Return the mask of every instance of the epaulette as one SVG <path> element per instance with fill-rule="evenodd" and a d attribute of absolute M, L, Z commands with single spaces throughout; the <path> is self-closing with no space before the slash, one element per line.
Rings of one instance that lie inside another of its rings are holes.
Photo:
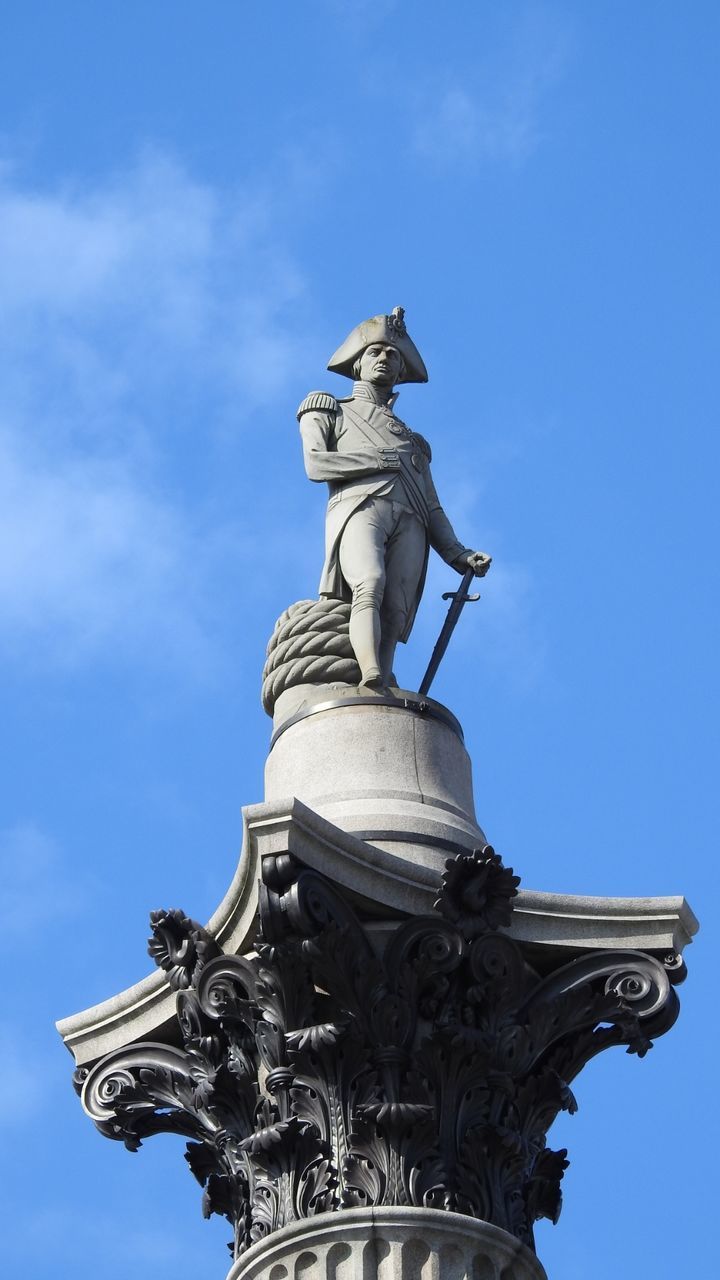
<path fill-rule="evenodd" d="M 425 455 L 426 455 L 428 462 L 432 462 L 432 451 L 429 442 L 421 435 L 419 433 L 413 432 L 413 438 Z"/>
<path fill-rule="evenodd" d="M 324 392 L 316 391 L 310 393 L 302 402 L 297 411 L 297 417 L 298 421 L 306 412 L 319 410 L 337 412 L 339 407 L 338 402 L 334 396 Z"/>

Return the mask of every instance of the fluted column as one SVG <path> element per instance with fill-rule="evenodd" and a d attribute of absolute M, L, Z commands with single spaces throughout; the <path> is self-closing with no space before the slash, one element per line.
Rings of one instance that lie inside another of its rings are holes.
<path fill-rule="evenodd" d="M 460 1214 L 440 1210 L 393 1206 L 374 1209 L 359 1209 L 325 1213 L 294 1223 L 255 1245 L 234 1264 L 226 1280 L 546 1280 L 546 1272 L 533 1253 L 507 1232 L 491 1224 Z"/>

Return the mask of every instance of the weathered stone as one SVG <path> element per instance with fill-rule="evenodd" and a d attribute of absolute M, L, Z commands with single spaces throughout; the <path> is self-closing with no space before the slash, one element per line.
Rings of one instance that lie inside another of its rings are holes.
<path fill-rule="evenodd" d="M 448 855 L 486 842 L 475 817 L 470 761 L 456 719 L 438 703 L 399 693 L 397 698 L 384 697 L 348 698 L 308 707 L 305 713 L 276 735 L 265 769 L 265 798 L 271 802 L 292 794 L 342 830 L 399 857 L 410 864 L 432 868 L 440 875 Z"/>

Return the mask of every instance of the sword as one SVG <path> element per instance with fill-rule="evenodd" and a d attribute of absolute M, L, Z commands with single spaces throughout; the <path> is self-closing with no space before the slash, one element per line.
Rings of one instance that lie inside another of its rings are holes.
<path fill-rule="evenodd" d="M 480 594 L 468 594 L 468 589 L 475 575 L 472 568 L 467 568 L 457 592 L 444 592 L 441 599 L 451 601 L 446 618 L 435 646 L 428 666 L 418 691 L 421 696 L 427 694 L 446 650 L 465 603 L 480 600 Z"/>

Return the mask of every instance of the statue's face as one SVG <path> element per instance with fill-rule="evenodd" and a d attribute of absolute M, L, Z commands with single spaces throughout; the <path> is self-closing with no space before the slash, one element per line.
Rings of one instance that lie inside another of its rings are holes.
<path fill-rule="evenodd" d="M 403 362 L 399 350 L 390 344 L 380 343 L 374 343 L 367 347 L 360 358 L 360 380 L 383 386 L 394 386 L 400 373 Z"/>

